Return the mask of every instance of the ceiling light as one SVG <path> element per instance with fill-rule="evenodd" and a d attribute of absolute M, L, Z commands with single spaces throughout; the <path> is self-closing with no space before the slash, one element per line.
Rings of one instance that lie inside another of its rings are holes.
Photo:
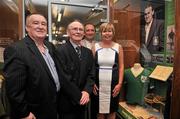
<path fill-rule="evenodd" d="M 10 0 L 3 0 L 3 1 L 13 12 L 18 13 L 19 9 L 17 5 L 14 1 Z"/>
<path fill-rule="evenodd" d="M 58 16 L 57 21 L 60 22 L 61 20 L 62 14 L 60 13 L 58 13 Z"/>

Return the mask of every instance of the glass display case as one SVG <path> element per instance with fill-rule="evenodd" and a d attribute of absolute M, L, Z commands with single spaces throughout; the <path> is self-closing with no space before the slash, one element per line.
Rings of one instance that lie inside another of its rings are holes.
<path fill-rule="evenodd" d="M 175 1 L 173 0 L 168 1 L 160 0 L 153 0 L 149 1 L 143 0 L 130 0 L 126 1 L 120 1 L 114 2 L 113 14 L 113 21 L 117 32 L 115 37 L 117 42 L 123 46 L 125 57 L 125 63 L 124 86 L 121 100 L 126 102 L 120 102 L 120 115 L 124 115 L 127 119 L 127 114 L 124 113 L 128 110 L 127 113 L 131 113 L 135 107 L 132 106 L 138 106 L 142 107 L 146 110 L 152 111 L 154 109 L 158 111 L 154 116 L 159 119 L 162 118 L 169 119 L 170 111 L 170 98 L 171 88 L 173 77 L 174 46 L 175 36 Z M 150 71 L 149 75 L 147 75 L 148 85 L 144 87 L 143 79 L 140 72 L 139 78 L 131 77 L 131 80 L 137 80 L 132 83 L 127 78 L 131 75 L 128 73 L 130 69 L 131 70 L 135 63 L 139 63 L 146 70 Z M 150 76 L 153 72 L 159 66 L 163 66 L 161 73 L 157 73 L 156 75 L 163 75 L 166 71 L 166 69 L 172 69 L 167 77 L 167 80 L 163 81 L 156 78 Z M 129 97 L 129 92 L 134 92 L 134 96 L 137 95 L 137 90 L 141 90 L 142 95 L 138 97 L 140 101 L 142 98 L 141 103 L 135 102 L 136 98 L 132 97 Z M 142 85 L 133 89 L 132 86 L 137 85 L 138 80 Z M 130 98 L 133 103 L 129 103 L 127 98 Z M 149 113 L 149 118 L 154 115 L 151 113 Z M 157 114 L 159 113 L 160 117 Z M 131 89 L 128 88 L 131 87 Z"/>

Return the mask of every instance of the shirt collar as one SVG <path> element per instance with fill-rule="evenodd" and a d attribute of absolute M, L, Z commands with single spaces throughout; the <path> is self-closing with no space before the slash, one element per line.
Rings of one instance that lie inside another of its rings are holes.
<path fill-rule="evenodd" d="M 152 26 L 151 25 L 153 21 L 153 18 L 149 24 L 146 24 L 146 27 Z"/>
<path fill-rule="evenodd" d="M 76 44 L 70 39 L 70 42 L 74 48 L 79 47 L 77 46 L 81 46 Z"/>

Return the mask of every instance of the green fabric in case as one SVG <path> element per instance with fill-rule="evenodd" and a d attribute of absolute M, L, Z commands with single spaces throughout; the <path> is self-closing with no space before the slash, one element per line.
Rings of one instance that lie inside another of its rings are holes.
<path fill-rule="evenodd" d="M 131 71 L 131 69 L 126 69 L 124 75 L 125 81 L 127 85 L 126 94 L 126 99 L 127 103 L 131 104 L 135 104 L 144 105 L 144 96 L 147 94 L 149 81 L 148 76 L 149 76 L 151 72 L 149 70 L 145 69 L 136 77 L 135 77 Z"/>

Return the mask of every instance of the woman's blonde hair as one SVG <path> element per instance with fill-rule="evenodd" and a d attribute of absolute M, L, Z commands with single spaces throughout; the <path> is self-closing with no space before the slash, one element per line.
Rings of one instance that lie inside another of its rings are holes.
<path fill-rule="evenodd" d="M 112 30 L 114 36 L 115 34 L 115 29 L 113 24 L 111 23 L 102 23 L 100 26 L 99 30 L 101 34 L 103 31 L 107 31 Z"/>

